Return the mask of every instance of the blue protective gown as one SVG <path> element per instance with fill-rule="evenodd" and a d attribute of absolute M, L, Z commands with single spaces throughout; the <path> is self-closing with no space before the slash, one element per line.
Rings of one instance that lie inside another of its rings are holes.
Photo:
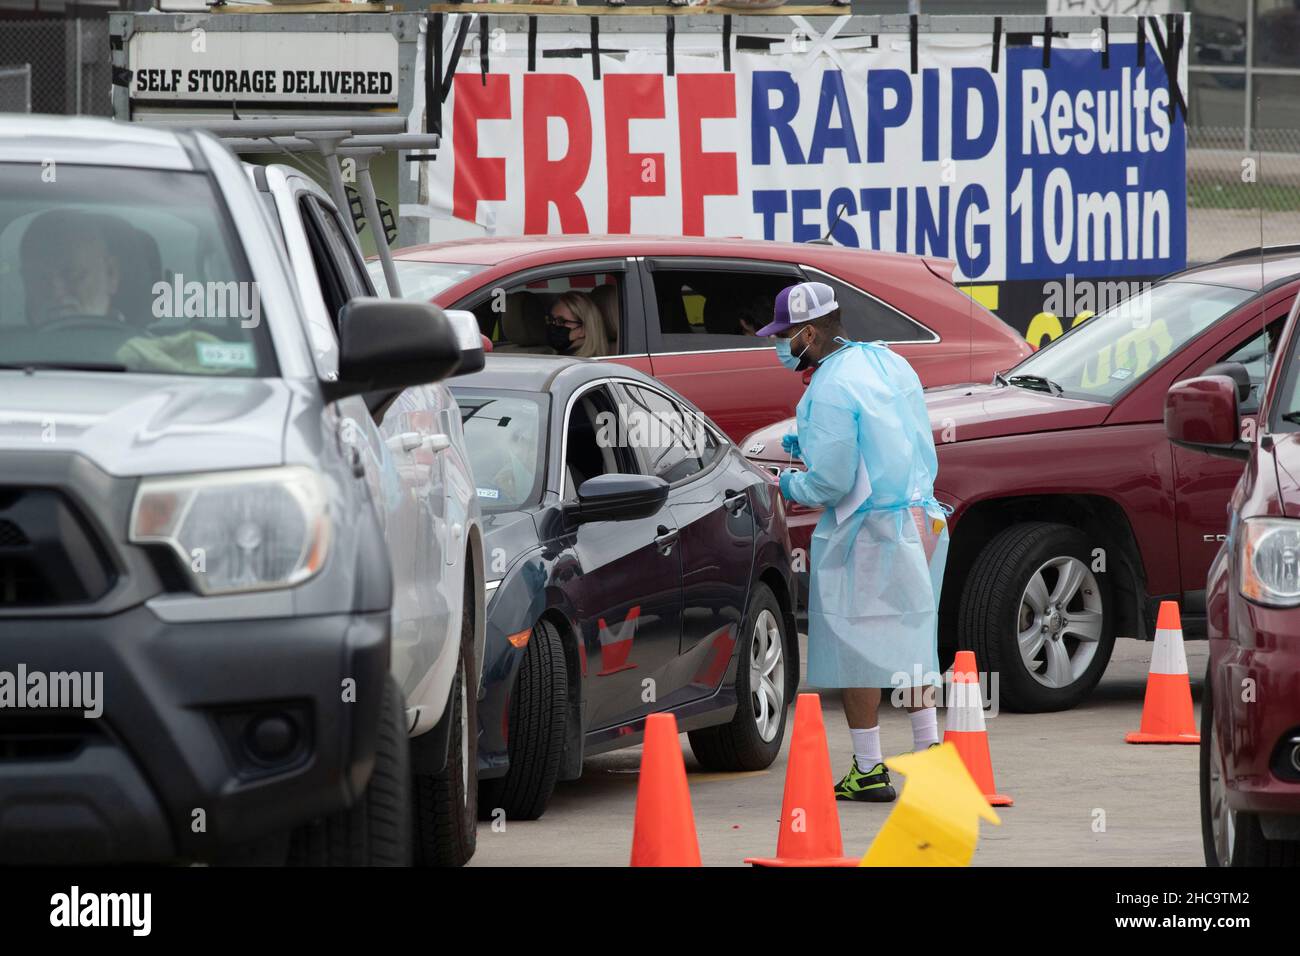
<path fill-rule="evenodd" d="M 949 540 L 945 512 L 933 495 L 937 458 L 920 381 L 908 363 L 881 343 L 851 343 L 823 360 L 797 407 L 797 433 L 800 455 L 808 470 L 782 477 L 782 493 L 803 505 L 826 508 L 813 534 L 809 567 L 808 683 L 822 687 L 901 687 L 940 683 L 937 654 L 938 605 Z M 837 519 L 836 506 L 863 493 L 868 493 L 856 510 Z"/>

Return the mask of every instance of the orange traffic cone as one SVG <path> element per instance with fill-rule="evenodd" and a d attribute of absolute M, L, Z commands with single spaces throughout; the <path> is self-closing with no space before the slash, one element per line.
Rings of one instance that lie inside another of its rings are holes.
<path fill-rule="evenodd" d="M 1012 806 L 1013 798 L 996 792 L 976 662 L 973 651 L 963 650 L 957 653 L 953 667 L 951 698 L 948 703 L 944 741 L 953 743 L 979 789 L 991 806 Z"/>
<path fill-rule="evenodd" d="M 633 842 L 630 865 L 634 867 L 700 867 L 701 860 L 676 720 L 673 714 L 659 713 L 647 716 L 636 803 Z"/>
<path fill-rule="evenodd" d="M 857 867 L 859 859 L 844 856 L 839 820 L 834 795 L 835 780 L 832 773 L 819 696 L 804 692 L 797 697 L 793 732 L 788 761 L 776 857 L 771 859 L 747 858 L 744 862 L 759 866 L 786 867 Z"/>
<path fill-rule="evenodd" d="M 1201 740 L 1196 728 L 1178 606 L 1174 601 L 1162 601 L 1159 609 L 1154 648 L 1147 683 L 1140 731 L 1127 734 L 1125 740 L 1129 743 L 1158 743 L 1197 744 Z"/>

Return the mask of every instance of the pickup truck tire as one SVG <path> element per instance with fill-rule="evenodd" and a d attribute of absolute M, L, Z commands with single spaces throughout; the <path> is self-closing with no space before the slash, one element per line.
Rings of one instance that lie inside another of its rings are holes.
<path fill-rule="evenodd" d="M 365 789 L 353 806 L 304 825 L 293 832 L 290 840 L 289 864 L 302 866 L 410 866 L 412 845 L 408 739 L 403 694 L 390 674 L 385 681 L 373 771 Z"/>
<path fill-rule="evenodd" d="M 1201 704 L 1201 733 L 1199 776 L 1200 806 L 1204 855 L 1207 867 L 1300 867 L 1300 841 L 1270 840 L 1265 836 L 1258 815 L 1243 811 L 1233 811 L 1226 805 L 1227 795 L 1214 716 L 1213 690 L 1208 667 Z"/>
<path fill-rule="evenodd" d="M 477 734 L 477 680 L 475 675 L 474 618 L 474 596 L 471 577 L 466 582 L 458 663 L 445 719 L 449 719 L 446 768 L 438 773 L 413 773 L 412 778 L 414 821 L 414 853 L 416 866 L 460 867 L 467 863 L 475 852 L 477 825 L 477 755 L 474 744 Z"/>
<path fill-rule="evenodd" d="M 975 651 L 978 669 L 998 676 L 999 705 L 1009 710 L 1030 713 L 1066 710 L 1075 707 L 1096 687 L 1110 659 L 1114 641 L 1110 580 L 1105 573 L 1092 571 L 1096 543 L 1077 528 L 1056 523 L 1028 522 L 1010 526 L 993 537 L 976 558 L 964 583 L 958 616 L 958 647 Z M 1028 634 L 1028 653 L 1022 652 L 1021 637 Z"/>
<path fill-rule="evenodd" d="M 542 817 L 554 790 L 562 758 L 568 702 L 568 676 L 563 646 L 558 630 L 549 622 L 540 619 L 533 627 L 510 699 L 508 749 L 509 767 L 505 776 L 480 782 L 478 804 L 480 819 L 493 819 L 497 811 L 503 811 L 507 820 L 534 820 Z"/>
<path fill-rule="evenodd" d="M 692 751 L 702 767 L 711 771 L 735 772 L 767 769 L 779 752 L 784 735 L 790 688 L 789 667 L 791 643 L 786 633 L 781 609 L 770 589 L 764 583 L 753 585 L 748 611 L 742 624 L 735 688 L 738 704 L 733 718 L 726 724 L 689 731 L 688 736 Z M 767 678 L 766 688 L 752 686 L 757 673 L 759 679 Z M 773 736 L 765 741 L 763 728 Z M 761 659 L 753 660 L 756 647 Z"/>

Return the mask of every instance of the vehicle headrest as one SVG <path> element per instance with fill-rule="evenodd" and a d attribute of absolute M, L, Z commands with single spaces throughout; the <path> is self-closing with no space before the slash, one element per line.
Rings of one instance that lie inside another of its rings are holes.
<path fill-rule="evenodd" d="M 505 312 L 502 317 L 502 330 L 509 343 L 519 346 L 529 347 L 546 345 L 547 341 L 543 316 L 540 304 L 535 301 L 536 297 L 523 291 L 507 295 Z"/>
<path fill-rule="evenodd" d="M 605 283 L 598 286 L 593 290 L 592 297 L 598 308 L 603 319 L 607 335 L 610 341 L 614 342 L 618 340 L 620 312 L 618 290 L 616 285 L 612 283 Z"/>

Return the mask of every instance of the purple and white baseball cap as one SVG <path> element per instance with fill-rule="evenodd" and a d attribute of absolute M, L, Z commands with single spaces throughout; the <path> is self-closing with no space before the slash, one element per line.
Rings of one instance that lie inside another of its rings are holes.
<path fill-rule="evenodd" d="M 799 283 L 781 290 L 776 297 L 773 321 L 757 331 L 757 336 L 771 336 L 785 331 L 797 324 L 805 323 L 829 314 L 838 308 L 833 291 L 826 283 L 812 281 Z"/>

